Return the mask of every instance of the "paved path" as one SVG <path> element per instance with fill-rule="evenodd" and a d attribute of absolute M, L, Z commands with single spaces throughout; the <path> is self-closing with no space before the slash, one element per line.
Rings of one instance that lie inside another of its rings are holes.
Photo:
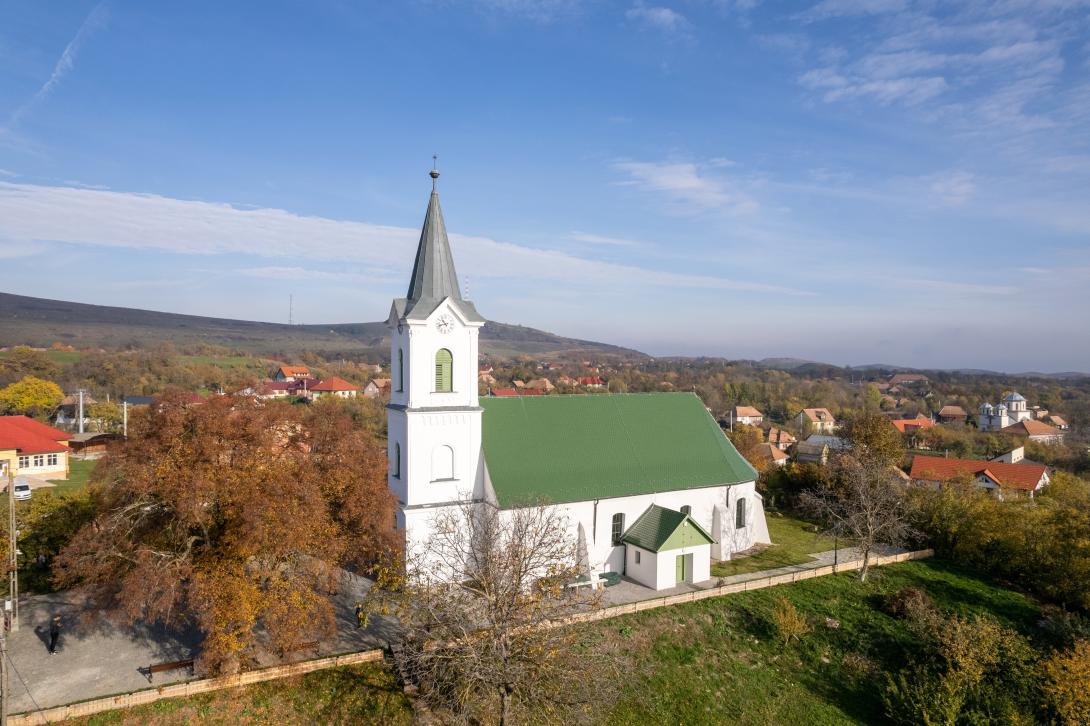
<path fill-rule="evenodd" d="M 145 669 L 151 664 L 190 658 L 199 640 L 198 633 L 142 625 L 118 627 L 100 614 L 85 622 L 79 617 L 87 611 L 84 599 L 69 592 L 23 598 L 20 604 L 20 631 L 9 633 L 8 648 L 13 670 L 10 676 L 11 712 L 16 713 L 147 688 L 149 684 Z M 342 591 L 336 598 L 337 635 L 319 646 L 318 655 L 324 656 L 384 646 L 392 634 L 394 624 L 390 619 L 373 617 L 367 630 L 357 628 L 354 607 L 368 586 L 366 579 L 346 574 Z M 47 651 L 49 621 L 54 614 L 62 615 L 64 623 L 58 653 L 51 657 Z M 154 675 L 154 685 L 161 685 L 191 678 L 185 669 Z M 283 662 L 273 654 L 264 654 L 258 659 L 261 666 Z M 314 651 L 295 653 L 294 660 L 314 658 Z"/>
<path fill-rule="evenodd" d="M 720 586 L 761 579 L 834 565 L 834 560 L 843 563 L 861 559 L 862 555 L 858 548 L 846 547 L 836 550 L 832 550 L 811 554 L 812 561 L 800 564 L 723 577 L 718 577 L 695 583 L 684 583 L 668 589 L 658 591 L 640 584 L 626 577 L 617 585 L 605 588 L 603 595 L 603 606 L 607 607 L 691 592 L 711 589 Z M 875 550 L 874 555 L 890 555 L 907 551 L 902 549 L 884 547 Z"/>

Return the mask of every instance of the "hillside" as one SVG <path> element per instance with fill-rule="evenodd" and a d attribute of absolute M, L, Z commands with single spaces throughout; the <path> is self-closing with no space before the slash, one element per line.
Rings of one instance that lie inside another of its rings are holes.
<path fill-rule="evenodd" d="M 22 344 L 43 347 L 59 342 L 79 348 L 109 348 L 146 347 L 167 341 L 180 346 L 202 343 L 228 347 L 257 354 L 280 355 L 309 351 L 353 357 L 374 357 L 380 359 L 387 355 L 388 337 L 384 322 L 319 325 L 291 325 L 208 317 L 62 301 L 0 293 L 0 347 Z M 622 357 L 646 357 L 640 352 L 606 344 L 569 338 L 526 327 L 489 321 L 481 332 L 481 350 L 484 354 L 503 357 L 525 354 L 541 357 L 551 357 L 584 353 Z"/>

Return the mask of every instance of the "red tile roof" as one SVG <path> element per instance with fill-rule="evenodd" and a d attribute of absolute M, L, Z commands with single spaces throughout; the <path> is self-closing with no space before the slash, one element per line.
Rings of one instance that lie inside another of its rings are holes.
<path fill-rule="evenodd" d="M 913 419 L 903 419 L 891 420 L 891 423 L 902 433 L 916 430 L 933 428 L 935 424 L 927 418 L 920 415 Z"/>
<path fill-rule="evenodd" d="M 1002 428 L 1000 432 L 1020 434 L 1031 436 L 1060 436 L 1064 434 L 1061 430 L 1037 420 L 1027 419 Z"/>
<path fill-rule="evenodd" d="M 746 417 L 763 417 L 763 415 L 757 408 L 750 406 L 736 406 L 734 410 L 735 418 Z"/>
<path fill-rule="evenodd" d="M 590 386 L 597 386 L 604 385 L 603 379 L 598 376 L 585 376 L 577 378 L 577 382 L 581 385 Z"/>
<path fill-rule="evenodd" d="M 545 395 L 544 391 L 540 389 L 526 388 L 519 389 L 513 388 L 497 388 L 495 389 L 490 389 L 490 395 L 494 397 L 536 396 Z"/>
<path fill-rule="evenodd" d="M 324 392 L 359 391 L 359 387 L 354 385 L 339 377 L 334 376 L 329 378 L 321 380 L 314 384 L 309 386 L 309 391 Z"/>
<path fill-rule="evenodd" d="M 0 420 L 0 449 L 14 449 L 21 454 L 48 453 L 66 451 L 68 447 L 59 442 L 70 440 L 72 436 L 63 432 L 24 416 L 2 416 Z"/>
<path fill-rule="evenodd" d="M 1044 464 L 1010 463 L 916 455 L 913 460 L 910 477 L 915 480 L 932 481 L 944 481 L 968 474 L 972 476 L 986 475 L 1001 487 L 1031 491 L 1035 491 L 1048 470 Z"/>
<path fill-rule="evenodd" d="M 802 413 L 811 421 L 815 423 L 826 422 L 831 422 L 835 420 L 830 411 L 826 408 L 805 408 Z"/>

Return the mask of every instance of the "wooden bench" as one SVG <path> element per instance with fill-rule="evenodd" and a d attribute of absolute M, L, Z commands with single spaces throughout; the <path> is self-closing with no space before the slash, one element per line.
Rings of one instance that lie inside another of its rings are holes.
<path fill-rule="evenodd" d="M 283 648 L 279 654 L 282 659 L 293 653 L 306 650 L 314 650 L 315 657 L 318 655 L 319 645 L 318 639 L 313 641 L 307 641 L 294 645 Z"/>
<path fill-rule="evenodd" d="M 149 683 L 153 681 L 153 674 L 185 668 L 189 669 L 191 676 L 194 672 L 194 659 L 190 658 L 176 661 L 160 663 L 151 665 L 147 667 Z"/>
<path fill-rule="evenodd" d="M 604 584 L 604 581 L 596 575 L 592 578 L 584 579 L 579 579 L 565 584 L 564 587 L 575 591 L 582 587 L 587 587 L 593 590 L 601 588 Z"/>

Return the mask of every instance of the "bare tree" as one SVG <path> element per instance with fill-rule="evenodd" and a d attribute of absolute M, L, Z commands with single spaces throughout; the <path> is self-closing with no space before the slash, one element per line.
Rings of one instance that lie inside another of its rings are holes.
<path fill-rule="evenodd" d="M 816 489 L 801 494 L 800 503 L 804 510 L 825 522 L 829 532 L 855 541 L 863 556 L 863 566 L 860 571 L 860 582 L 867 580 L 872 552 L 880 545 L 899 546 L 915 536 L 915 531 L 909 524 L 904 486 L 892 469 L 881 457 L 856 458 L 850 455 L 840 455 L 833 463 L 833 476 Z"/>
<path fill-rule="evenodd" d="M 582 575 L 575 541 L 564 518 L 548 505 L 501 511 L 489 505 L 467 505 L 436 516 L 434 535 L 420 552 L 409 553 L 405 577 L 395 593 L 404 631 L 398 653 L 399 667 L 417 686 L 419 695 L 440 712 L 460 719 L 475 716 L 503 724 L 525 721 L 518 714 L 532 714 L 545 722 L 578 721 L 609 703 L 617 669 L 614 653 L 592 646 L 594 630 L 571 624 L 571 617 L 593 611 L 599 605 L 597 596 L 565 587 Z M 389 600 L 379 606 L 388 612 Z M 389 589 L 378 597 L 391 597 Z"/>

